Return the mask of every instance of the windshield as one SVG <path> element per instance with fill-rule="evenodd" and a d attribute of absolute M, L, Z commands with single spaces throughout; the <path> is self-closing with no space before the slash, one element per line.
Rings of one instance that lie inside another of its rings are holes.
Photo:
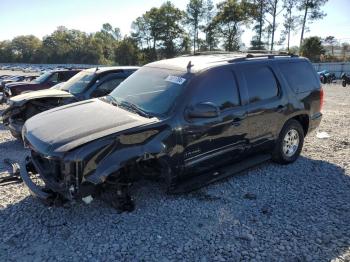
<path fill-rule="evenodd" d="M 45 82 L 47 78 L 49 78 L 52 74 L 51 72 L 47 72 L 45 73 L 33 80 L 33 82 L 37 83 L 41 83 Z"/>
<path fill-rule="evenodd" d="M 110 96 L 119 104 L 123 104 L 127 103 L 135 106 L 146 113 L 152 116 L 164 115 L 169 111 L 174 104 L 177 98 L 181 93 L 185 85 L 187 80 L 185 77 L 183 72 L 172 70 L 147 67 L 143 67 L 137 71 L 118 86 L 115 90 L 110 93 Z"/>
<path fill-rule="evenodd" d="M 60 87 L 61 90 L 67 91 L 72 94 L 75 95 L 79 94 L 80 93 L 85 90 L 85 89 L 91 81 L 94 78 L 95 74 L 94 72 L 86 71 L 81 71 L 81 72 L 77 74 L 71 78 Z"/>

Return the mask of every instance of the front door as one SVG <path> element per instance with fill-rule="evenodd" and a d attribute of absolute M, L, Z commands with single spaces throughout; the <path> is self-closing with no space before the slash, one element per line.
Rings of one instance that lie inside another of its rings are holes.
<path fill-rule="evenodd" d="M 233 70 L 229 67 L 210 69 L 201 75 L 197 83 L 191 91 L 191 98 L 187 108 L 194 108 L 197 104 L 209 103 L 216 106 L 218 110 L 218 115 L 214 117 L 187 117 L 185 112 L 185 122 L 183 130 L 184 162 L 186 171 L 195 173 L 210 169 L 215 166 L 222 165 L 239 157 L 244 150 L 246 145 L 246 139 L 245 139 L 247 128 L 246 115 L 246 111 L 241 105 L 241 101 Z"/>

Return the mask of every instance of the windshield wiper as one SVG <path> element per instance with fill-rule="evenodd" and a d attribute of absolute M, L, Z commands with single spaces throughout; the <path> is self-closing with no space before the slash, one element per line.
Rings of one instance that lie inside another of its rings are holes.
<path fill-rule="evenodd" d="M 109 99 L 106 99 L 107 101 L 108 102 L 112 104 L 113 104 L 113 105 L 118 107 L 120 105 L 116 99 L 112 96 L 110 95 L 108 95 L 105 97 Z M 99 99 L 104 99 L 104 97 L 100 97 Z"/>
<path fill-rule="evenodd" d="M 120 106 L 130 110 L 142 116 L 147 117 L 151 117 L 151 115 L 136 105 L 130 102 L 124 100 L 117 104 Z"/>
<path fill-rule="evenodd" d="M 116 106 L 121 107 L 138 114 L 142 116 L 150 118 L 151 116 L 151 115 L 136 105 L 130 102 L 124 100 L 120 102 L 112 96 L 110 95 L 106 96 L 110 99 L 110 103 L 111 103 Z"/>

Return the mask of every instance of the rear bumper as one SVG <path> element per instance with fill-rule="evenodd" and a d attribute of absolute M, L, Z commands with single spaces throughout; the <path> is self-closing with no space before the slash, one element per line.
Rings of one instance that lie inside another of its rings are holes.
<path fill-rule="evenodd" d="M 310 119 L 309 128 L 308 132 L 312 132 L 313 131 L 320 125 L 322 118 L 323 114 L 319 112 L 319 113 L 313 115 Z"/>

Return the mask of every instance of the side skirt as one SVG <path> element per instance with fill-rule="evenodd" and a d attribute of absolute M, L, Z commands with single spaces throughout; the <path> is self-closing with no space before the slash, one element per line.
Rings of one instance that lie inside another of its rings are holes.
<path fill-rule="evenodd" d="M 216 170 L 192 177 L 189 178 L 180 182 L 176 187 L 172 189 L 169 193 L 177 194 L 186 193 L 193 191 L 210 184 L 220 180 L 231 176 L 236 173 L 240 172 L 246 169 L 262 163 L 266 161 L 271 159 L 271 154 L 259 154 L 257 155 L 252 155 L 245 159 L 236 163 L 219 168 Z"/>

